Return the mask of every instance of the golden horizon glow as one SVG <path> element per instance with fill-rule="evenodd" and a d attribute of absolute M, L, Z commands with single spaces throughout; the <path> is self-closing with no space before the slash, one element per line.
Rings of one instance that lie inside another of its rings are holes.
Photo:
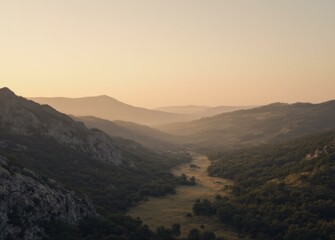
<path fill-rule="evenodd" d="M 335 1 L 329 0 L 284 0 L 280 1 L 268 0 L 243 1 L 239 0 L 213 1 L 201 0 L 145 0 L 141 1 L 133 0 L 112 1 L 104 0 L 93 1 L 83 0 L 37 0 L 31 1 L 5 0 L 0 2 L 0 86 L 7 86 L 20 95 L 28 97 L 79 97 L 101 95 L 108 95 L 126 103 L 150 108 L 154 107 L 176 105 L 259 105 L 275 102 L 322 102 L 335 98 Z"/>

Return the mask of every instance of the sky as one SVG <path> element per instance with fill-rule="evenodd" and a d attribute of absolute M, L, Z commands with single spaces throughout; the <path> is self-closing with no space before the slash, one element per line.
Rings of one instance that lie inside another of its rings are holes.
<path fill-rule="evenodd" d="M 28 97 L 77 97 L 101 95 L 108 95 L 130 104 L 150 108 L 174 105 L 259 105 L 275 102 L 322 102 L 335 98 L 335 0 L 329 0 L 176 0 L 30 0 L 0 0 L 0 86 L 7 86 L 20 95 Z"/>

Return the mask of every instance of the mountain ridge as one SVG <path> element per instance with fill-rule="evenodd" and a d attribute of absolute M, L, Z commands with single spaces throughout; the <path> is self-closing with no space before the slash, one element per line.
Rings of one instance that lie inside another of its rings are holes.
<path fill-rule="evenodd" d="M 101 130 L 113 137 L 120 137 L 133 140 L 139 143 L 148 148 L 160 150 L 175 149 L 179 148 L 178 144 L 182 142 L 180 137 L 166 133 L 150 127 L 131 122 L 119 121 L 111 121 L 90 116 L 77 117 L 71 116 L 76 120 L 84 123 L 87 127 L 92 128 L 96 128 Z"/>
<path fill-rule="evenodd" d="M 240 110 L 254 108 L 258 106 L 224 106 L 222 105 L 210 107 L 210 106 L 187 105 L 184 106 L 172 106 L 156 108 L 156 110 L 160 110 L 166 112 L 182 114 L 186 114 L 194 116 L 195 118 L 199 118 L 208 117 L 224 113 L 236 111 Z"/>
<path fill-rule="evenodd" d="M 192 120 L 194 118 L 186 115 L 170 113 L 133 106 L 122 102 L 106 95 L 100 95 L 102 96 L 97 96 L 77 98 L 65 98 L 61 97 L 49 98 L 29 98 L 41 104 L 47 104 L 62 112 L 76 116 L 93 116 L 104 119 L 114 121 L 114 120 L 129 121 L 144 125 L 157 125 L 176 122 Z"/>
<path fill-rule="evenodd" d="M 265 143 L 269 141 L 281 141 L 329 130 L 335 127 L 335 100 L 331 100 L 326 102 L 317 104 L 307 103 L 296 103 L 292 104 L 280 103 L 275 103 L 255 108 L 227 113 L 223 113 L 215 116 L 200 119 L 185 123 L 177 123 L 157 127 L 162 131 L 186 137 L 193 143 L 217 146 L 256 144 Z"/>
<path fill-rule="evenodd" d="M 30 135 L 38 133 L 46 137 L 50 137 L 57 141 L 57 142 L 73 149 L 82 151 L 92 156 L 94 159 L 109 162 L 116 165 L 120 165 L 125 162 L 122 159 L 122 153 L 116 148 L 112 139 L 102 132 L 94 131 L 88 129 L 81 122 L 76 122 L 66 115 L 58 112 L 48 105 L 41 105 L 30 100 L 15 95 L 9 88 L 0 89 L 0 129 L 4 132 L 22 135 Z"/>

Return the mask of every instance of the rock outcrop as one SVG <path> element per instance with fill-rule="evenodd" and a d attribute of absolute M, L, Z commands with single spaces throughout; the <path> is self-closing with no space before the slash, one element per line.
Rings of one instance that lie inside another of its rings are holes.
<path fill-rule="evenodd" d="M 0 239 L 12 239 L 35 240 L 42 239 L 45 235 L 43 224 L 55 221 L 76 225 L 82 220 L 88 218 L 98 218 L 96 211 L 90 201 L 85 197 L 81 197 L 71 191 L 69 191 L 57 184 L 55 180 L 40 178 L 30 170 L 13 166 L 8 159 L 0 155 Z"/>
<path fill-rule="evenodd" d="M 310 161 L 313 160 L 317 159 L 324 155 L 327 155 L 334 154 L 335 150 L 335 140 L 332 140 L 329 144 L 325 145 L 322 149 L 318 149 L 313 152 L 306 155 L 304 160 Z"/>

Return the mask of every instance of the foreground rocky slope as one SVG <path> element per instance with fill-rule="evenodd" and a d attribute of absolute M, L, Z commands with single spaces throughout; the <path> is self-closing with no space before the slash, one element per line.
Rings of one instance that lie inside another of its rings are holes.
<path fill-rule="evenodd" d="M 16 239 L 35 240 L 42 239 L 45 235 L 44 229 L 43 225 L 53 221 L 57 221 L 69 224 L 76 225 L 83 219 L 92 218 L 97 218 L 98 216 L 91 202 L 85 197 L 80 197 L 73 192 L 65 189 L 56 183 L 56 181 L 49 179 L 42 179 L 30 170 L 13 166 L 8 159 L 0 155 L 0 239 Z"/>

